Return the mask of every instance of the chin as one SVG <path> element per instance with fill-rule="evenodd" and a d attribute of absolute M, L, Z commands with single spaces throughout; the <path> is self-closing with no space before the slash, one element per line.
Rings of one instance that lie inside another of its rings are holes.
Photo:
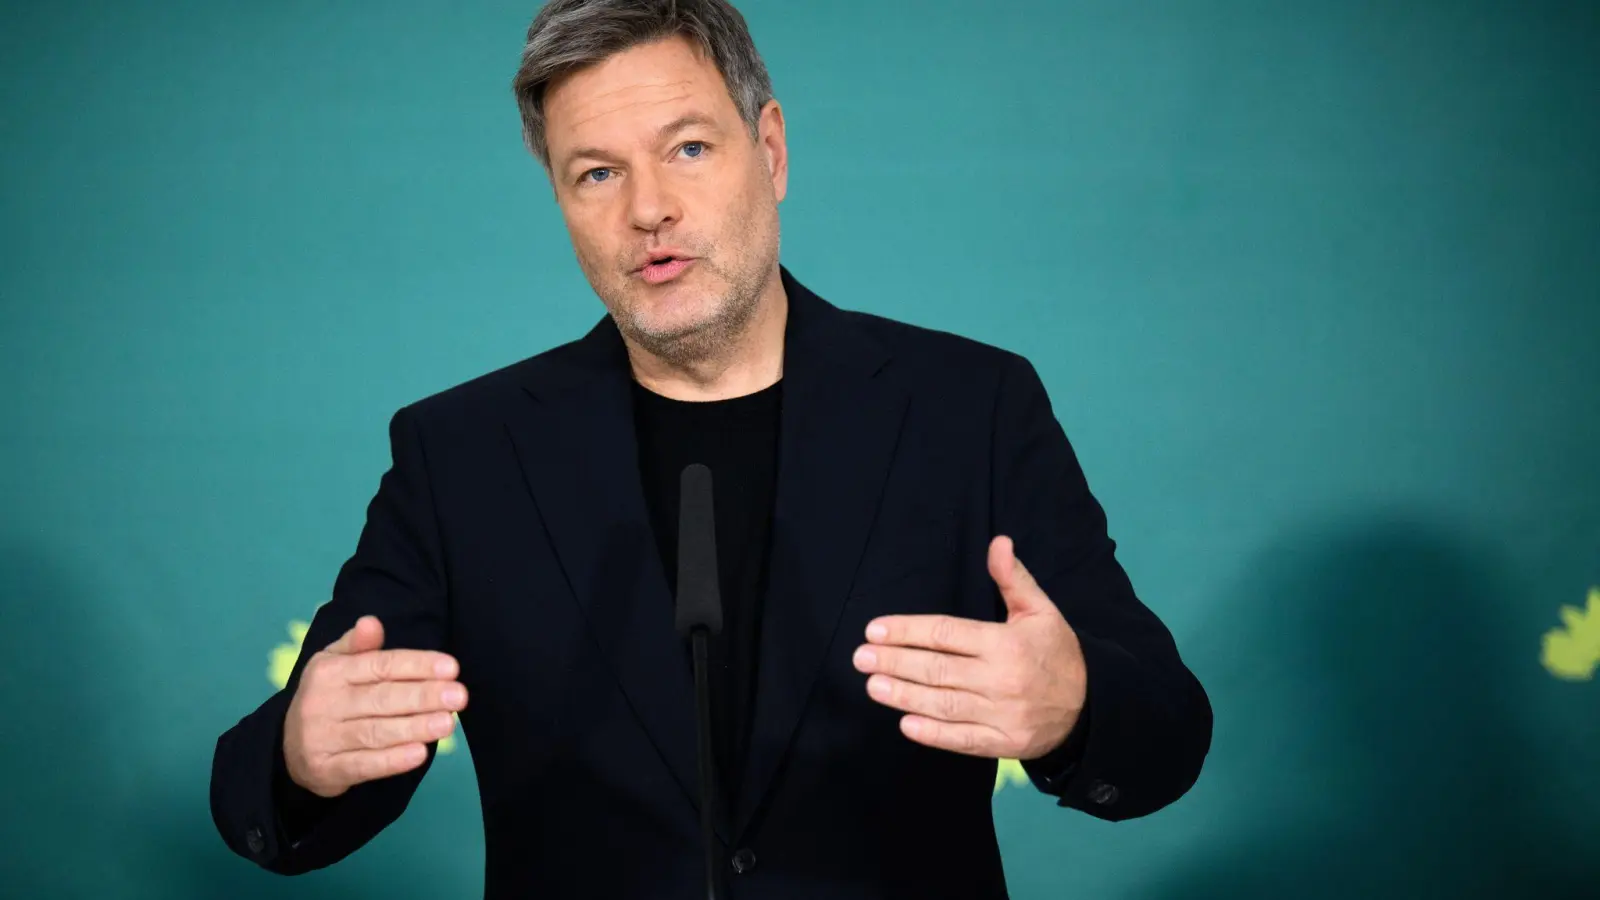
<path fill-rule="evenodd" d="M 720 309 L 719 299 L 705 291 L 674 285 L 675 290 L 653 289 L 638 293 L 630 305 L 633 319 L 642 327 L 652 331 L 693 331 L 716 319 Z"/>
<path fill-rule="evenodd" d="M 670 340 L 685 337 L 702 331 L 715 321 L 715 317 L 702 310 L 683 310 L 666 313 L 659 311 L 643 311 L 631 317 L 634 330 L 641 334 L 648 335 L 658 340 Z"/>

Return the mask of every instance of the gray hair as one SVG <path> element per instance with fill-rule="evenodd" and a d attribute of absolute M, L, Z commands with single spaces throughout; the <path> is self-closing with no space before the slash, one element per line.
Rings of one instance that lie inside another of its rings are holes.
<path fill-rule="evenodd" d="M 743 16 L 725 0 L 550 0 L 533 19 L 512 86 L 523 124 L 523 137 L 528 149 L 547 169 L 551 168 L 542 100 L 547 86 L 556 78 L 636 46 L 675 36 L 686 37 L 712 60 L 722 76 L 732 98 L 753 139 L 757 136 L 760 112 L 772 97 L 770 78 L 750 36 Z"/>

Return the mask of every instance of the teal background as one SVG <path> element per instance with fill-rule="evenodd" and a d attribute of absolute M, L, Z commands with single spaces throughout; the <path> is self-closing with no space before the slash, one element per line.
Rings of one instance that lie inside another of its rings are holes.
<path fill-rule="evenodd" d="M 1199 786 L 1161 815 L 1114 825 L 1061 809 L 1030 788 L 1006 788 L 993 805 L 1017 898 L 1571 897 L 1600 895 L 1600 684 L 1556 680 L 1539 665 L 1540 636 L 1600 578 L 1600 4 L 1539 2 L 904 2 L 748 0 L 743 6 L 787 112 L 793 161 L 783 260 L 833 302 L 969 335 L 1026 353 L 1044 376 L 1141 593 L 1170 626 L 1217 708 L 1215 747 Z M 468 754 L 441 758 L 401 820 L 337 868 L 286 881 L 227 853 L 206 812 L 210 756 L 216 736 L 268 695 L 267 653 L 325 598 L 387 460 L 386 420 L 397 406 L 576 336 L 603 312 L 580 275 L 542 173 L 521 148 L 508 84 L 534 4 L 110 2 L 5 3 L 0 28 L 0 680 L 5 710 L 0 890 L 8 897 L 468 897 L 481 891 L 483 836 Z"/>

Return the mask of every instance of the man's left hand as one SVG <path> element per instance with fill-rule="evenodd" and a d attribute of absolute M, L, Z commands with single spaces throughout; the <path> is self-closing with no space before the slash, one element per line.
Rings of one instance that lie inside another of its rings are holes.
<path fill-rule="evenodd" d="M 856 668 L 870 675 L 866 685 L 872 699 L 909 714 L 901 718 L 901 731 L 918 743 L 971 755 L 1024 760 L 1040 758 L 1061 744 L 1077 723 L 1086 699 L 1086 668 L 1078 637 L 1018 558 L 1011 539 L 1002 535 L 990 543 L 987 565 L 1009 612 L 1003 624 L 939 615 L 902 615 L 881 617 L 868 624 L 867 641 L 853 657 Z"/>

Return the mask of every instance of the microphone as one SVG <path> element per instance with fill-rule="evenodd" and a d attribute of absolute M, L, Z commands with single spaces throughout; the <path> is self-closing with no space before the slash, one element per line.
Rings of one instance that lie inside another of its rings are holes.
<path fill-rule="evenodd" d="M 677 589 L 674 624 L 678 634 L 691 640 L 696 704 L 698 759 L 707 898 L 715 900 L 722 896 L 714 820 L 716 789 L 713 763 L 707 651 L 709 636 L 721 633 L 722 615 L 715 537 L 712 474 L 707 466 L 697 463 L 684 468 L 680 477 L 680 509 L 678 539 Z"/>
<path fill-rule="evenodd" d="M 690 637 L 697 628 L 718 635 L 723 627 L 715 537 L 712 474 L 707 466 L 697 463 L 685 467 L 680 476 L 680 510 L 675 627 L 681 637 Z"/>

